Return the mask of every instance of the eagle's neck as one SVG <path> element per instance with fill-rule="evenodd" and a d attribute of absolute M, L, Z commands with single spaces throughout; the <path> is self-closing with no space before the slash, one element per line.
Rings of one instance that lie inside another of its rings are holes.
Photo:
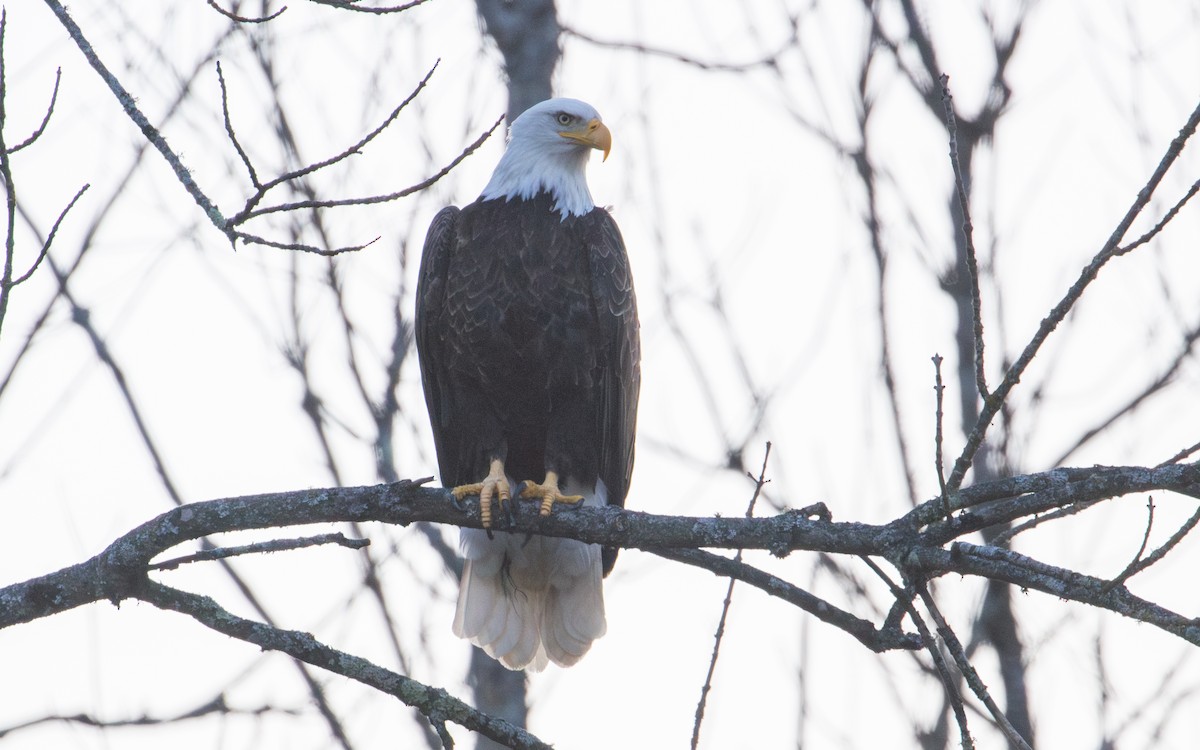
<path fill-rule="evenodd" d="M 552 208 L 560 213 L 564 221 L 569 216 L 582 216 L 595 208 L 586 180 L 585 170 L 589 154 L 589 149 L 563 143 L 546 143 L 513 138 L 481 195 L 481 200 L 504 199 L 530 199 L 542 192 L 548 193 L 554 201 Z"/>

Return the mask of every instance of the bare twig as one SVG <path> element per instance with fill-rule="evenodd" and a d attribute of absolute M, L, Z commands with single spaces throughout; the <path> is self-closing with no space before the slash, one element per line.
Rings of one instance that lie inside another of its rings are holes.
<path fill-rule="evenodd" d="M 1062 465 L 1077 451 L 1098 435 L 1105 434 L 1108 429 L 1120 419 L 1131 414 L 1141 405 L 1152 397 L 1163 392 L 1175 379 L 1177 374 L 1191 361 L 1196 347 L 1200 340 L 1200 320 L 1183 336 L 1183 343 L 1171 363 L 1150 382 L 1127 401 L 1114 409 L 1109 415 L 1082 433 L 1073 444 L 1056 457 L 1049 465 Z M 1183 460 L 1197 447 L 1183 452 L 1163 463 L 1168 463 Z"/>
<path fill-rule="evenodd" d="M 9 154 L 14 154 L 32 144 L 42 135 L 46 128 L 53 113 L 60 87 L 62 75 L 61 67 L 56 70 L 55 81 L 50 101 L 47 107 L 46 112 L 39 126 L 23 141 L 7 149 Z"/>
<path fill-rule="evenodd" d="M 269 714 L 281 714 L 294 717 L 300 715 L 300 711 L 269 704 L 248 708 L 241 708 L 229 705 L 224 694 L 219 694 L 214 699 L 196 707 L 174 715 L 160 717 L 145 715 L 122 719 L 104 719 L 88 714 L 54 715 L 43 716 L 6 727 L 0 728 L 0 739 L 24 730 L 52 723 L 63 723 L 76 724 L 103 729 L 154 726 L 179 723 L 190 720 L 214 715 L 229 716 L 235 715 L 260 717 Z"/>
<path fill-rule="evenodd" d="M 401 190 L 388 194 L 341 200 L 308 200 L 276 205 L 254 210 L 244 210 L 233 219 L 237 223 L 268 214 L 302 209 L 321 208 L 356 205 L 368 205 L 393 201 L 428 188 L 437 182 L 484 143 L 505 120 L 502 116 L 450 162 L 437 172 L 424 180 Z"/>
<path fill-rule="evenodd" d="M 650 548 L 649 551 L 658 556 L 707 570 L 718 576 L 734 578 L 759 589 L 772 596 L 795 606 L 822 621 L 846 632 L 872 651 L 909 650 L 920 648 L 920 641 L 911 634 L 902 631 L 899 626 L 878 628 L 869 621 L 859 617 L 784 580 L 744 563 L 699 549 L 677 548 Z"/>
<path fill-rule="evenodd" d="M 730 578 L 714 640 L 713 649 L 705 680 L 696 709 L 693 730 L 691 738 L 691 747 L 695 750 L 698 746 L 701 727 L 703 720 L 706 703 L 725 630 L 728 615 L 731 605 L 736 578 Z M 745 514 L 747 518 L 753 517 L 753 512 L 758 498 L 766 482 L 765 472 L 772 444 L 767 441 L 760 471 L 757 479 L 748 474 L 756 484 Z M 741 563 L 743 555 L 742 550 L 738 550 L 734 558 L 734 563 Z"/>
<path fill-rule="evenodd" d="M 1181 450 L 1173 456 L 1159 464 L 1156 468 L 1160 468 L 1172 464 L 1178 463 L 1200 451 L 1200 441 Z"/>
<path fill-rule="evenodd" d="M 24 274 L 8 283 L 10 288 L 27 281 L 45 259 L 61 224 L 70 210 L 89 188 L 91 184 L 84 184 L 59 214 L 54 223 L 43 244 L 38 256 Z"/>
<path fill-rule="evenodd" d="M 535 750 L 551 750 L 549 746 L 527 732 L 502 720 L 482 714 L 443 690 L 425 685 L 413 679 L 382 668 L 363 658 L 331 648 L 307 633 L 280 629 L 240 617 L 221 607 L 212 599 L 165 586 L 151 580 L 144 580 L 137 588 L 136 597 L 162 609 L 175 611 L 193 618 L 212 629 L 267 650 L 281 652 L 306 663 L 349 678 L 397 698 L 421 712 L 436 726 L 449 720 L 487 736 L 512 748 Z"/>
<path fill-rule="evenodd" d="M 381 238 L 376 237 L 365 243 L 333 248 L 324 248 L 298 242 L 285 242 L 273 240 L 239 230 L 235 230 L 231 233 L 233 237 L 249 244 L 254 244 L 286 250 L 309 253 L 326 257 L 331 257 L 350 252 L 356 252 L 372 245 Z"/>
<path fill-rule="evenodd" d="M 931 358 L 935 368 L 935 383 L 934 387 L 936 404 L 935 409 L 935 465 L 938 478 L 940 491 L 946 517 L 950 517 L 952 513 L 949 502 L 943 464 L 943 397 L 945 388 L 942 377 L 941 366 L 943 359 L 940 355 L 936 354 Z"/>
<path fill-rule="evenodd" d="M 6 195 L 6 209 L 4 243 L 4 258 L 3 265 L 0 269 L 0 328 L 2 328 L 6 314 L 13 280 L 15 257 L 15 238 L 16 192 L 11 170 L 10 153 L 4 142 L 3 131 L 7 118 L 6 102 L 7 94 L 6 71 L 3 61 L 5 32 L 7 23 L 6 8 L 0 8 L 0 176 Z"/>
<path fill-rule="evenodd" d="M 671 60 L 707 72 L 746 72 L 761 68 L 776 68 L 781 58 L 797 46 L 799 34 L 799 16 L 794 16 L 789 19 L 789 36 L 773 50 L 756 59 L 744 62 L 726 62 L 705 60 L 683 53 L 651 46 L 638 42 L 631 42 L 604 40 L 570 27 L 562 27 L 564 33 L 598 47 L 609 49 L 631 51 L 639 54 Z"/>
<path fill-rule="evenodd" d="M 991 697 L 990 693 L 968 658 L 957 636 L 947 623 L 925 586 L 919 585 L 916 590 L 927 610 L 934 619 L 940 637 L 954 659 L 955 663 L 976 696 L 987 708 L 989 713 L 1013 748 L 1020 750 L 1032 750 L 1027 740 L 1020 735 L 1003 712 Z"/>
<path fill-rule="evenodd" d="M 182 160 L 170 147 L 162 135 L 139 109 L 135 98 L 101 60 L 79 27 L 59 0 L 45 0 L 89 63 L 97 72 L 116 97 L 122 108 L 146 139 L 161 153 L 173 170 L 176 177 L 213 225 L 223 233 L 227 232 L 226 218 L 195 182 L 189 169 L 183 164 Z"/>
<path fill-rule="evenodd" d="M 867 74 L 873 53 L 873 46 L 868 49 L 868 57 L 858 81 L 857 93 L 860 110 L 857 124 L 861 146 L 850 155 L 865 192 L 867 204 L 865 220 L 870 237 L 870 246 L 876 269 L 876 322 L 879 332 L 880 360 L 883 384 L 888 398 L 889 414 L 910 503 L 915 506 L 919 501 L 913 467 L 902 421 L 892 352 L 893 342 L 889 324 L 887 263 L 888 257 L 884 242 L 877 184 L 877 171 L 869 156 L 870 134 L 871 130 L 868 126 L 873 107 L 867 92 Z"/>
<path fill-rule="evenodd" d="M 1162 559 L 1200 523 L 1200 507 L 1196 510 L 1188 520 L 1160 547 L 1144 558 L 1141 557 L 1146 548 L 1153 519 L 1153 500 L 1149 500 L 1150 514 L 1145 535 L 1141 546 L 1134 559 L 1125 570 L 1106 587 L 1105 591 L 1124 584 L 1129 578 L 1153 565 Z"/>
<path fill-rule="evenodd" d="M 954 467 L 948 482 L 951 492 L 960 487 L 991 422 L 1044 343 L 1066 316 L 1104 266 L 1120 252 L 1120 242 L 1132 224 L 1149 202 L 1160 183 L 1200 124 L 1200 104 L 1199 102 L 1178 134 L 1171 142 L 1160 162 L 1106 242 L 1082 271 L 1065 295 L 1041 322 L 1037 331 L 1008 370 L 999 386 L 985 399 L 979 416 Z"/>
<path fill-rule="evenodd" d="M 352 156 L 358 154 L 372 141 L 391 125 L 403 111 L 425 88 L 440 64 L 438 59 L 405 99 L 398 104 L 380 124 L 354 144 L 335 155 L 292 171 L 285 173 L 262 185 L 255 184 L 258 189 L 257 194 L 247 201 L 246 208 L 230 220 L 234 224 L 238 224 L 256 215 L 252 210 L 261 200 L 265 193 L 278 185 L 296 180 L 343 161 Z M 226 127 L 232 138 L 232 126 L 226 118 Z M 222 94 L 224 99 L 224 84 L 222 79 Z M 476 146 L 483 144 L 481 138 Z M 492 134 L 490 129 L 486 135 Z"/>
<path fill-rule="evenodd" d="M 391 6 L 365 6 L 354 0 L 307 0 L 318 5 L 324 5 L 344 10 L 380 15 L 404 12 L 427 2 L 430 0 L 415 0 L 401 5 Z"/>
<path fill-rule="evenodd" d="M 319 545 L 334 544 L 352 549 L 360 549 L 370 545 L 370 540 L 365 538 L 351 539 L 340 533 L 330 533 L 309 537 L 270 540 L 244 545 L 215 548 L 149 565 L 148 570 L 173 570 L 184 564 L 225 559 L 242 555 L 267 553 L 300 549 Z"/>
<path fill-rule="evenodd" d="M 1200 180 L 1196 180 L 1180 199 L 1164 214 L 1163 218 L 1148 231 L 1134 241 L 1122 247 L 1113 253 L 1114 256 L 1124 255 L 1146 244 L 1159 234 L 1167 225 L 1200 190 Z"/>
<path fill-rule="evenodd" d="M 282 6 L 276 11 L 267 16 L 255 17 L 248 17 L 239 15 L 220 6 L 213 0 L 206 0 L 207 4 L 222 15 L 238 23 L 250 23 L 255 24 L 268 22 L 278 17 L 288 9 L 286 5 Z"/>
<path fill-rule="evenodd" d="M 962 750 L 974 750 L 974 743 L 970 733 L 964 705 L 957 682 L 953 677 L 937 640 L 933 636 L 924 620 L 914 605 L 913 600 L 916 593 L 913 586 L 902 588 L 898 585 L 868 556 L 859 557 L 889 588 L 894 598 L 893 613 L 907 613 L 917 629 L 924 647 L 929 654 L 943 686 L 947 702 L 951 709 L 959 728 Z M 897 624 L 902 614 L 896 614 Z M 889 614 L 888 620 L 893 621 L 893 615 Z"/>
<path fill-rule="evenodd" d="M 963 218 L 961 229 L 965 243 L 965 256 L 970 285 L 974 338 L 974 356 L 976 387 L 981 398 L 987 400 L 988 394 L 984 364 L 984 345 L 980 283 L 970 210 L 969 189 L 965 180 L 959 155 L 957 120 L 949 87 L 949 75 L 943 74 L 939 78 L 947 131 L 949 136 L 950 157 L 954 176 L 956 191 Z"/>
<path fill-rule="evenodd" d="M 261 194 L 264 189 L 255 169 L 239 140 L 233 127 L 228 105 L 228 94 L 227 87 L 220 61 L 216 61 L 216 69 L 221 95 L 221 99 L 223 120 L 226 132 L 235 150 L 246 169 L 252 184 Z"/>

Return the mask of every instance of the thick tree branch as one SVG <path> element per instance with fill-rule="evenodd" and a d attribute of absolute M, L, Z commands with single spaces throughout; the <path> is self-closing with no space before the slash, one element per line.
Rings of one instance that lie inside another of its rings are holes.
<path fill-rule="evenodd" d="M 1163 490 L 1200 497 L 1200 463 L 1157 467 L 1103 467 L 1059 470 L 998 481 L 949 495 L 952 508 L 970 510 L 944 521 L 942 497 L 935 497 L 888 525 L 827 521 L 821 505 L 764 518 L 703 518 L 654 515 L 612 507 L 562 511 L 542 518 L 533 505 L 518 503 L 511 518 L 498 518 L 497 530 L 573 538 L 592 543 L 642 549 L 705 567 L 722 576 L 733 576 L 799 605 L 803 591 L 782 587 L 776 577 L 715 555 L 695 554 L 700 548 L 765 549 L 780 557 L 797 550 L 881 557 L 909 572 L 927 575 L 953 572 L 1002 580 L 1092 604 L 1154 624 L 1200 645 L 1200 625 L 1188 630 L 1185 618 L 1131 596 L 1123 587 L 1104 592 L 1105 580 L 1062 593 L 1063 582 L 1088 578 L 1011 553 L 1009 557 L 990 558 L 992 548 L 957 544 L 947 551 L 942 545 L 985 526 L 1073 505 L 1093 503 L 1132 493 Z M 473 498 L 457 505 L 445 490 L 420 486 L 428 480 L 403 481 L 387 485 L 294 491 L 206 501 L 175 508 L 126 533 L 94 558 L 47 575 L 0 589 L 0 629 L 105 599 L 115 602 L 134 596 L 153 558 L 180 543 L 230 531 L 338 522 L 380 522 L 401 525 L 430 522 L 480 528 L 478 503 Z M 866 635 L 860 620 L 842 622 L 822 617 L 861 639 Z M 829 604 L 815 598 L 805 610 L 830 613 Z M 893 642 L 883 647 L 911 647 L 907 636 L 892 634 Z"/>

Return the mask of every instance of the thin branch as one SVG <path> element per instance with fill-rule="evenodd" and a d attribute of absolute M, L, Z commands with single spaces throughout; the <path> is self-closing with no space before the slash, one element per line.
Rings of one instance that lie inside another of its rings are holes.
<path fill-rule="evenodd" d="M 950 517 L 952 513 L 949 502 L 943 464 L 943 400 L 945 387 L 942 379 L 941 366 L 943 359 L 940 355 L 936 354 L 931 358 L 935 368 L 935 454 L 935 466 L 946 518 Z"/>
<path fill-rule="evenodd" d="M 703 720 L 707 699 L 724 635 L 728 615 L 731 605 L 736 579 L 730 578 L 714 640 L 713 649 L 705 680 L 696 709 L 691 744 L 693 750 L 698 747 L 700 731 Z M 747 474 L 756 483 L 745 514 L 746 518 L 751 518 L 757 501 L 766 482 L 765 471 L 770 454 L 771 444 L 768 440 L 765 448 L 762 465 L 756 480 L 753 475 Z M 734 558 L 735 563 L 742 563 L 743 551 L 738 549 Z"/>
<path fill-rule="evenodd" d="M 1200 190 L 1200 179 L 1193 183 L 1185 194 L 1172 206 L 1155 226 L 1131 243 L 1114 252 L 1115 256 L 1124 255 L 1146 244 L 1160 233 L 1175 217 L 1182 209 Z"/>
<path fill-rule="evenodd" d="M 1178 463 L 1200 451 L 1200 441 L 1199 441 L 1183 449 L 1170 458 L 1157 465 L 1156 469 L 1172 464 Z"/>
<path fill-rule="evenodd" d="M 960 487 L 992 421 L 1023 374 L 1049 336 L 1065 318 L 1104 265 L 1120 252 L 1120 242 L 1132 224 L 1149 202 L 1160 183 L 1200 124 L 1200 103 L 1198 103 L 1179 133 L 1172 141 L 1160 162 L 1106 242 L 1084 269 L 1065 295 L 1041 322 L 1037 331 L 1008 371 L 999 386 L 985 399 L 978 419 L 967 440 L 948 481 L 951 492 Z"/>
<path fill-rule="evenodd" d="M 3 326 L 10 298 L 15 260 L 15 220 L 17 208 L 16 192 L 11 170 L 10 153 L 4 142 L 3 131 L 7 118 L 7 92 L 6 69 L 3 63 L 5 34 L 7 22 L 6 7 L 0 7 L 0 176 L 6 195 L 6 210 L 3 265 L 0 269 L 0 329 Z"/>
<path fill-rule="evenodd" d="M 143 135 L 163 156 L 171 167 L 177 178 L 213 225 L 223 233 L 227 232 L 226 218 L 195 182 L 190 171 L 170 147 L 163 136 L 150 122 L 138 107 L 134 97 L 104 64 L 64 6 L 57 0 L 45 0 L 89 63 L 94 68 L 116 97 L 122 108 Z"/>
<path fill-rule="evenodd" d="M 204 704 L 172 716 L 160 717 L 145 715 L 124 719 L 104 719 L 88 714 L 56 715 L 44 716 L 9 726 L 0 728 L 0 739 L 20 731 L 52 723 L 64 723 L 77 724 L 102 729 L 130 727 L 159 726 L 166 724 L 175 724 L 190 720 L 214 715 L 227 716 L 244 716 L 259 717 L 269 714 L 282 714 L 293 717 L 300 716 L 299 710 L 282 708 L 269 704 L 251 708 L 240 708 L 229 705 L 224 694 L 220 694 L 210 701 Z"/>
<path fill-rule="evenodd" d="M 1009 546 L 1009 542 L 1018 535 L 1048 523 L 1081 513 L 1094 507 L 1102 501 L 1082 502 L 1037 515 L 1019 524 L 1013 525 L 994 536 L 989 540 L 989 544 L 996 546 Z"/>
<path fill-rule="evenodd" d="M 304 632 L 280 629 L 240 617 L 220 607 L 213 599 L 172 588 L 145 578 L 136 587 L 135 597 L 163 609 L 185 614 L 212 629 L 234 638 L 256 645 L 265 650 L 278 651 L 311 665 L 352 679 L 396 698 L 419 711 L 437 725 L 449 720 L 511 747 L 533 750 L 551 750 L 549 746 L 531 734 L 502 720 L 482 714 L 443 690 L 425 685 L 413 679 L 382 668 L 365 659 L 330 647 Z"/>
<path fill-rule="evenodd" d="M 242 555 L 268 553 L 301 549 L 320 545 L 333 544 L 353 549 L 362 549 L 370 544 L 370 540 L 365 538 L 351 539 L 340 533 L 329 533 L 308 537 L 269 540 L 245 545 L 215 548 L 149 565 L 148 570 L 173 570 L 184 564 L 225 559 Z"/>
<path fill-rule="evenodd" d="M 239 224 L 249 219 L 273 213 L 303 209 L 375 204 L 393 201 L 428 188 L 440 180 L 462 161 L 476 151 L 494 132 L 505 120 L 501 117 L 449 163 L 433 175 L 418 183 L 395 192 L 382 195 L 336 200 L 305 200 L 241 212 L 233 220 Z"/>
<path fill-rule="evenodd" d="M 974 339 L 974 357 L 976 386 L 980 397 L 986 400 L 988 396 L 984 363 L 984 345 L 981 296 L 979 275 L 968 191 L 959 156 L 957 120 L 949 87 L 949 75 L 943 74 L 939 78 L 947 132 L 949 136 L 949 148 L 957 195 L 963 219 L 961 228 L 965 242 L 965 258 L 970 284 Z"/>
<path fill-rule="evenodd" d="M 231 236 L 249 244 L 253 244 L 280 249 L 309 253 L 326 257 L 331 257 L 350 252 L 360 251 L 372 245 L 380 239 L 378 236 L 363 244 L 338 247 L 334 248 L 323 248 L 297 242 L 284 242 L 272 240 L 239 230 L 231 231 Z"/>
<path fill-rule="evenodd" d="M 20 277 L 15 279 L 7 284 L 10 288 L 18 285 L 28 280 L 38 268 L 47 255 L 59 228 L 66 215 L 86 191 L 90 188 L 90 184 L 84 184 L 59 214 L 44 242 L 38 256 L 27 271 Z"/>
<path fill-rule="evenodd" d="M 897 623 L 904 612 L 908 614 L 918 631 L 925 650 L 929 653 L 944 689 L 947 702 L 951 708 L 959 728 L 961 745 L 964 750 L 974 750 L 974 743 L 970 733 L 963 701 L 956 681 L 952 675 L 939 645 L 913 603 L 915 592 L 912 586 L 901 588 L 872 560 L 866 556 L 861 556 L 862 561 L 887 585 L 894 598 L 893 612 Z M 889 613 L 888 621 L 893 621 L 893 614 Z"/>
<path fill-rule="evenodd" d="M 224 126 L 227 134 L 235 150 L 246 169 L 252 185 L 261 193 L 264 189 L 262 184 L 252 163 L 237 137 L 233 127 L 228 105 L 228 94 L 227 87 L 220 61 L 217 61 L 216 66 L 217 77 L 221 93 L 221 101 Z"/>
<path fill-rule="evenodd" d="M 71 306 L 72 320 L 83 329 L 91 341 L 97 357 L 110 371 L 160 478 L 161 483 L 171 500 L 181 509 L 184 505 L 184 501 L 173 481 L 157 444 L 151 434 L 122 369 L 113 357 L 105 341 L 91 321 L 89 311 L 77 303 L 67 287 L 65 274 L 57 267 L 52 258 L 48 258 L 48 265 L 53 271 L 60 285 L 59 295 Z M 297 666 L 320 712 L 327 722 L 332 733 L 343 747 L 349 748 L 350 744 L 344 730 L 324 694 L 323 688 L 317 683 L 304 664 L 297 662 Z M 273 619 L 246 582 L 224 561 L 219 561 L 225 572 L 246 600 L 268 623 Z"/>
<path fill-rule="evenodd" d="M 213 0 L 206 0 L 207 4 L 219 13 L 229 19 L 239 23 L 249 23 L 253 24 L 264 23 L 273 20 L 278 17 L 289 7 L 285 5 L 275 12 L 267 16 L 257 17 L 247 17 L 239 15 L 220 6 Z"/>
<path fill-rule="evenodd" d="M 846 632 L 868 648 L 877 653 L 894 649 L 911 650 L 921 648 L 921 642 L 912 634 L 903 632 L 899 629 L 877 628 L 869 621 L 858 617 L 788 582 L 754 567 L 699 549 L 673 548 L 651 548 L 647 550 L 658 556 L 707 570 L 718 576 L 734 578 L 757 588 L 772 596 L 792 604 L 817 618 Z"/>
<path fill-rule="evenodd" d="M 293 181 L 311 174 L 358 154 L 372 141 L 391 125 L 403 111 L 425 88 L 440 64 L 439 58 L 405 99 L 399 103 L 381 123 L 357 142 L 336 155 L 281 175 L 260 187 L 259 194 L 248 202 L 246 211 L 240 213 L 232 219 L 233 223 L 241 223 L 245 217 L 256 215 L 249 212 L 249 208 L 257 203 L 263 193 L 283 183 Z M 487 134 L 492 134 L 490 129 Z M 481 139 L 478 144 L 483 144 Z"/>
<path fill-rule="evenodd" d="M 56 69 L 56 76 L 51 98 L 41 122 L 31 135 L 21 142 L 7 150 L 10 155 L 14 154 L 32 144 L 42 135 L 46 128 L 53 113 L 60 87 L 62 74 L 61 67 Z"/>
<path fill-rule="evenodd" d="M 374 7 L 361 5 L 355 0 L 310 0 L 308 1 L 318 5 L 323 5 L 339 9 L 371 14 L 390 14 L 403 12 L 428 2 L 430 0 L 416 0 L 397 6 L 382 6 Z"/>
<path fill-rule="evenodd" d="M 1137 621 L 1150 624 L 1191 644 L 1200 646 L 1200 624 L 1193 618 L 1187 617 L 1131 593 L 1123 585 L 1104 591 L 1109 581 L 1044 563 L 1004 548 L 955 542 L 949 550 L 922 547 L 914 550 L 912 555 L 906 560 L 911 570 L 927 575 L 936 574 L 970 575 L 1008 582 L 1024 589 L 1036 590 L 1062 599 L 1079 602 L 1110 611 Z"/>
<path fill-rule="evenodd" d="M 955 663 L 976 696 L 985 705 L 996 724 L 1008 740 L 1010 745 L 1018 750 L 1032 750 L 1027 740 L 1020 735 L 1003 712 L 991 697 L 986 685 L 974 668 L 967 656 L 957 636 L 947 623 L 925 586 L 921 585 L 916 588 L 923 603 L 934 619 L 940 637 L 954 659 Z"/>
<path fill-rule="evenodd" d="M 614 50 L 632 51 L 640 54 L 672 60 L 708 72 L 747 72 L 760 68 L 775 68 L 779 66 L 780 58 L 797 47 L 799 36 L 799 17 L 793 15 L 790 19 L 790 32 L 787 38 L 772 51 L 754 60 L 739 63 L 703 60 L 680 52 L 654 47 L 637 42 L 626 42 L 601 39 L 569 27 L 562 27 L 563 33 L 598 47 Z"/>
<path fill-rule="evenodd" d="M 1129 400 L 1115 409 L 1106 417 L 1085 431 L 1049 465 L 1062 465 L 1077 451 L 1098 435 L 1106 434 L 1106 430 L 1120 419 L 1132 413 L 1143 403 L 1157 394 L 1161 393 L 1174 381 L 1176 376 L 1191 359 L 1197 344 L 1200 340 L 1200 320 L 1183 336 L 1183 344 L 1170 365 Z M 1169 463 L 1185 459 L 1195 449 L 1190 449 L 1165 462 Z"/>
<path fill-rule="evenodd" d="M 1162 559 L 1190 533 L 1200 522 L 1200 506 L 1189 519 L 1161 546 L 1145 558 L 1141 558 L 1147 543 L 1151 524 L 1148 522 L 1146 533 L 1141 547 L 1133 562 L 1111 583 L 1107 590 L 1124 583 L 1129 578 L 1153 565 Z M 1152 523 L 1153 504 L 1151 499 L 1151 519 Z"/>
<path fill-rule="evenodd" d="M 1147 502 L 1147 523 L 1139 549 L 1125 569 L 1106 585 L 1105 592 L 1125 583 L 1136 571 L 1148 544 L 1153 527 L 1155 506 L 1153 496 L 1149 496 Z"/>

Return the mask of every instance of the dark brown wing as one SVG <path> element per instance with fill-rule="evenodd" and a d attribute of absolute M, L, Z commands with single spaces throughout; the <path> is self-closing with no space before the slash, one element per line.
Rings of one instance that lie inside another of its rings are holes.
<path fill-rule="evenodd" d="M 454 246 L 457 241 L 457 227 L 460 210 L 455 206 L 443 208 L 433 219 L 426 237 L 418 276 L 415 321 L 415 337 L 425 397 L 430 419 L 442 481 L 453 483 L 460 473 L 457 463 L 460 459 L 458 452 L 448 448 L 458 443 L 458 436 L 453 433 L 459 422 L 452 415 L 453 395 L 449 392 L 450 384 L 446 363 L 446 332 L 443 322 L 447 275 Z"/>
<path fill-rule="evenodd" d="M 640 388 L 640 339 L 635 297 L 626 249 L 618 227 L 606 210 L 597 208 L 587 216 L 584 237 L 589 249 L 593 303 L 599 324 L 602 369 L 596 418 L 600 437 L 599 474 L 607 487 L 609 504 L 624 506 L 629 487 L 634 460 L 637 406 Z M 603 551 L 604 573 L 611 572 L 618 550 L 606 547 Z"/>

